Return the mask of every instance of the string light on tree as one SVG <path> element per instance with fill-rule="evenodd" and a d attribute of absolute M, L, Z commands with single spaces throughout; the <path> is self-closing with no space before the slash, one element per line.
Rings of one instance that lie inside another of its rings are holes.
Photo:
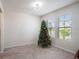
<path fill-rule="evenodd" d="M 46 22 L 44 21 L 42 21 L 41 26 L 40 35 L 39 36 L 38 45 L 41 47 L 45 48 L 51 46 L 51 40 L 49 35 L 47 25 L 46 27 Z"/>

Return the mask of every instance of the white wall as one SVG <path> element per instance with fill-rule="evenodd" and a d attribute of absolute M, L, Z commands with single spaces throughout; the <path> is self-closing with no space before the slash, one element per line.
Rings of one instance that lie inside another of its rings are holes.
<path fill-rule="evenodd" d="M 0 28 L 1 26 L 0 31 L 0 35 L 1 33 L 0 37 L 1 41 L 0 39 L 1 50 L 0 53 L 2 53 L 4 49 L 4 10 L 2 5 L 1 0 L 0 1 L 0 10 L 1 8 L 0 17 Z"/>
<path fill-rule="evenodd" d="M 38 37 L 40 26 L 40 18 L 36 16 L 34 16 L 24 13 L 20 13 L 11 11 L 7 11 L 5 14 L 5 22 L 4 26 L 5 24 L 4 33 L 4 47 L 7 48 L 11 47 L 24 45 L 31 44 L 36 44 L 37 39 L 38 41 Z"/>
<path fill-rule="evenodd" d="M 64 49 L 71 52 L 75 52 L 78 48 L 79 50 L 79 3 L 75 3 L 77 4 L 74 4 L 70 6 L 68 6 L 66 7 L 55 11 L 43 16 L 42 19 L 49 20 L 50 20 L 51 17 L 55 17 L 60 16 L 62 15 L 71 13 L 72 19 L 72 38 L 68 40 L 61 40 L 56 37 L 55 42 L 54 40 L 54 45 L 57 47 Z M 55 23 L 57 23 L 57 17 L 55 20 Z M 57 24 L 55 24 L 55 25 L 57 29 Z"/>

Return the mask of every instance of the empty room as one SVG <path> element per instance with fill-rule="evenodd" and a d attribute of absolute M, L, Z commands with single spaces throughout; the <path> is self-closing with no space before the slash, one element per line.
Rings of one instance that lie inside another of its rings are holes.
<path fill-rule="evenodd" d="M 0 59 L 79 59 L 79 0 L 0 0 Z"/>

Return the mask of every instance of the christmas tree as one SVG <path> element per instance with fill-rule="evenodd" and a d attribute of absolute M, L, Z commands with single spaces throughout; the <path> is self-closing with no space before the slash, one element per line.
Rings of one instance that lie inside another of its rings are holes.
<path fill-rule="evenodd" d="M 50 37 L 48 31 L 48 29 L 46 25 L 46 22 L 43 20 L 41 24 L 41 29 L 38 42 L 38 46 L 45 48 L 51 46 L 51 42 Z"/>

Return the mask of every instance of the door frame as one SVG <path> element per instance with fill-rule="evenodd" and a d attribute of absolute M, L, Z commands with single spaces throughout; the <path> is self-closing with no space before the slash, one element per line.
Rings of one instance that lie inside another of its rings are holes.
<path fill-rule="evenodd" d="M 0 53 L 3 53 L 4 51 L 4 10 L 2 5 L 1 0 L 0 1 L 0 5 L 1 13 L 0 11 L 1 16 L 0 14 L 1 18 L 1 49 Z"/>
<path fill-rule="evenodd" d="M 2 12 L 0 16 L 1 16 L 1 51 L 0 52 L 3 53 L 4 51 L 4 14 Z"/>

